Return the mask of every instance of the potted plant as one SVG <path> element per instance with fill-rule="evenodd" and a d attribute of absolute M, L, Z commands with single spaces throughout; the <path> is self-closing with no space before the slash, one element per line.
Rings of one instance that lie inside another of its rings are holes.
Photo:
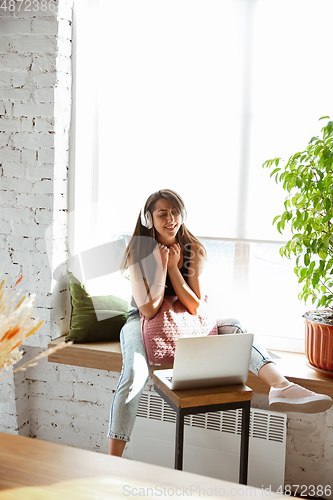
<path fill-rule="evenodd" d="M 333 121 L 328 121 L 326 125 L 321 129 L 322 137 L 313 137 L 304 151 L 298 152 L 291 156 L 285 165 L 281 167 L 281 158 L 272 159 L 265 162 L 262 167 L 274 168 L 270 175 L 275 177 L 275 182 L 281 182 L 288 194 L 284 203 L 285 212 L 275 217 L 273 221 L 281 234 L 288 223 L 292 232 L 292 237 L 280 250 L 281 255 L 290 258 L 293 253 L 296 257 L 296 265 L 294 271 L 303 287 L 298 297 L 306 303 L 308 299 L 312 299 L 312 304 L 316 305 L 316 310 L 309 311 L 303 315 L 306 324 L 305 341 L 305 352 L 311 366 L 319 371 L 324 370 L 333 372 Z M 319 119 L 330 119 L 326 116 Z"/>

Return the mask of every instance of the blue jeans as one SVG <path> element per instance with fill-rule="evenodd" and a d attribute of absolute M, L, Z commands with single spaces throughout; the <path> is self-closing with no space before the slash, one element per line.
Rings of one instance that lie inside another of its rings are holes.
<path fill-rule="evenodd" d="M 140 317 L 138 309 L 129 312 L 126 322 L 120 333 L 120 340 L 123 359 L 122 369 L 111 407 L 108 437 L 122 440 L 129 441 L 134 425 L 137 411 L 142 393 L 150 372 L 150 368 L 142 339 Z M 250 371 L 257 375 L 261 367 L 272 360 L 265 349 L 259 346 L 254 338 L 251 355 L 250 366 Z M 234 319 L 217 320 L 219 333 L 239 333 L 244 331 L 238 321 Z"/>

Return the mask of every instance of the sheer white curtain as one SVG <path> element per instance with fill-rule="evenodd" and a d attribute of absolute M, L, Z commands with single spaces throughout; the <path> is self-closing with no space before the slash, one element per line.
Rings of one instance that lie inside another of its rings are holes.
<path fill-rule="evenodd" d="M 120 234 L 132 232 L 141 206 L 151 192 L 168 187 L 179 192 L 186 202 L 188 213 L 188 226 L 195 235 L 218 239 L 271 241 L 284 239 L 272 225 L 272 218 L 283 210 L 284 192 L 261 166 L 266 159 L 277 156 L 287 159 L 295 151 L 305 148 L 310 138 L 320 131 L 319 117 L 332 114 L 331 82 L 332 76 L 330 51 L 333 4 L 332 0 L 79 0 L 74 3 L 75 90 L 74 145 L 75 178 L 72 193 L 75 211 L 75 242 L 77 249 L 103 243 Z M 268 334 L 269 306 L 274 310 L 287 307 L 287 315 L 292 316 L 294 308 L 303 309 L 297 299 L 297 284 L 290 262 L 281 261 L 277 253 L 279 245 L 243 246 L 241 279 L 237 279 L 237 248 L 228 243 L 225 249 L 230 257 L 228 262 L 213 261 L 222 273 L 223 286 L 234 290 L 234 294 L 221 295 L 221 281 L 212 288 L 216 303 L 230 296 L 234 298 L 230 308 L 249 320 L 254 329 Z M 265 321 L 256 320 L 254 309 L 265 302 Z M 285 297 L 286 279 L 295 292 L 292 305 Z M 298 324 L 292 327 L 294 337 L 302 337 L 303 332 Z M 283 327 L 275 322 L 274 335 L 280 335 Z M 264 299 L 274 289 L 272 304 Z M 211 255 L 220 256 L 210 243 Z M 212 285 L 214 272 L 207 281 Z"/>
<path fill-rule="evenodd" d="M 245 3 L 235 1 L 157 0 L 129 1 L 123 2 L 100 2 L 101 18 L 99 47 L 104 47 L 105 51 L 99 51 L 100 81 L 99 95 L 103 96 L 99 110 L 99 135 L 100 169 L 99 200 L 106 200 L 111 211 L 123 214 L 113 222 L 118 230 L 131 231 L 141 205 L 150 193 L 164 187 L 178 191 L 186 200 L 189 216 L 188 223 L 196 234 L 214 236 L 234 236 L 237 224 L 239 199 L 241 137 L 243 97 L 245 34 L 246 30 Z M 207 201 L 216 201 L 208 208 Z M 217 220 L 216 207 L 221 215 Z"/>

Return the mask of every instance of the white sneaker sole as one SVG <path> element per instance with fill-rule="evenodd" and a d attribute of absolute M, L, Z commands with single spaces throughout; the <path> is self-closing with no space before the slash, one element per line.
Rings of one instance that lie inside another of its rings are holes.
<path fill-rule="evenodd" d="M 316 413 L 324 412 L 329 409 L 332 405 L 332 399 L 328 396 L 323 395 L 319 397 L 317 396 L 307 397 L 295 400 L 296 399 L 280 398 L 272 398 L 269 402 L 269 406 L 270 410 L 284 412 Z"/>

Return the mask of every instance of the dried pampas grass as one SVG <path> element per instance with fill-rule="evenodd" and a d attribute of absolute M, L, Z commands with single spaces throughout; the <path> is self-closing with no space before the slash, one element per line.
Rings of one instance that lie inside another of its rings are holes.
<path fill-rule="evenodd" d="M 43 323 L 43 320 L 33 319 L 33 307 L 35 295 L 25 296 L 19 300 L 19 292 L 12 294 L 15 288 L 24 276 L 21 276 L 15 284 L 12 290 L 8 293 L 5 286 L 7 280 L 3 279 L 0 285 L 0 374 L 2 370 L 8 371 L 10 367 L 22 359 L 23 354 L 18 348 L 24 340 L 35 333 Z M 38 360 L 43 358 L 56 351 L 71 344 L 63 342 L 54 348 L 49 349 L 37 356 L 33 359 L 17 368 L 13 372 L 26 370 L 28 367 L 35 366 Z M 0 378 L 1 381 L 9 375 L 8 374 Z"/>

